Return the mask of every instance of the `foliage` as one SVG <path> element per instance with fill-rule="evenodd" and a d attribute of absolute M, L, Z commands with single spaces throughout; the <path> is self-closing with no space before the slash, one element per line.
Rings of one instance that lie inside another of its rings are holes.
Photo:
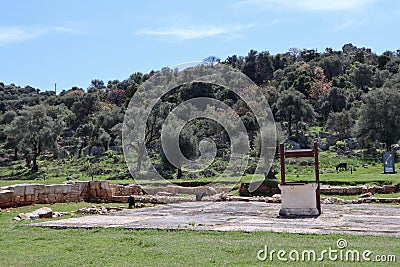
<path fill-rule="evenodd" d="M 299 121 L 311 121 L 315 117 L 315 113 L 311 104 L 305 98 L 303 94 L 293 89 L 288 90 L 284 91 L 276 104 L 278 110 L 277 115 L 283 120 L 288 121 L 288 134 L 292 136 L 292 124 L 295 124 L 297 130 Z"/>
<path fill-rule="evenodd" d="M 290 137 L 295 129 L 297 135 L 318 138 L 310 129 L 317 127 L 322 131 L 329 129 L 336 132 L 340 139 L 351 137 L 358 137 L 364 147 L 375 145 L 375 140 L 384 142 L 388 145 L 399 142 L 398 121 L 398 96 L 400 80 L 400 53 L 396 51 L 386 51 L 379 55 L 364 47 L 359 48 L 348 42 L 338 52 L 328 47 L 323 52 L 312 49 L 290 48 L 287 52 L 275 54 L 265 51 L 250 50 L 246 55 L 230 55 L 224 61 L 215 56 L 210 56 L 203 61 L 207 64 L 224 64 L 229 65 L 245 74 L 258 85 L 268 101 L 276 120 L 280 122 L 282 128 L 280 141 L 285 141 L 285 135 Z M 137 91 L 149 78 L 161 72 L 171 79 L 176 73 L 172 70 L 165 68 L 158 72 L 154 71 L 147 73 L 135 72 L 122 81 L 115 79 L 106 82 L 98 78 L 91 80 L 87 90 L 76 87 L 64 90 L 58 95 L 52 91 L 44 92 L 30 86 L 21 87 L 14 84 L 5 84 L 0 82 L 0 143 L 3 156 L 16 159 L 23 157 L 31 166 L 35 149 L 31 145 L 27 145 L 28 139 L 16 127 L 28 108 L 38 109 L 42 106 L 46 106 L 46 115 L 39 119 L 47 126 L 41 130 L 55 133 L 45 142 L 41 141 L 40 155 L 50 153 L 57 155 L 58 144 L 65 148 L 78 147 L 80 157 L 83 150 L 94 145 L 109 148 L 122 145 L 122 123 L 125 115 L 133 117 L 140 115 L 140 110 L 133 110 L 132 114 L 125 114 L 129 101 L 133 96 L 138 97 Z M 154 162 L 161 162 L 164 168 L 168 167 L 160 145 L 160 136 L 161 128 L 168 113 L 185 101 L 197 97 L 209 97 L 221 101 L 231 107 L 231 111 L 215 111 L 225 121 L 229 122 L 227 127 L 236 127 L 238 115 L 246 127 L 254 158 L 259 152 L 259 124 L 246 102 L 230 90 L 217 85 L 199 82 L 178 86 L 160 99 L 144 123 L 146 129 L 144 142 L 138 143 L 137 135 L 132 143 L 133 153 L 138 155 L 137 167 L 141 168 L 140 160 L 145 148 Z M 215 142 L 217 149 L 217 161 L 225 161 L 229 155 L 230 139 L 223 127 L 215 121 L 196 119 L 194 123 L 187 127 L 180 138 L 185 156 L 197 157 L 199 140 L 210 138 Z M 243 94 L 254 95 L 254 88 L 244 88 Z M 56 123 L 58 127 L 50 127 L 50 122 Z M 195 111 L 188 108 L 185 112 L 189 114 Z M 355 132 L 350 128 L 357 122 Z M 131 134 L 136 135 L 136 127 Z M 57 124 L 62 119 L 63 123 Z M 149 99 L 143 99 L 144 103 Z"/>
<path fill-rule="evenodd" d="M 65 109 L 58 107 L 50 107 L 41 105 L 30 107 L 26 107 L 20 111 L 17 117 L 6 127 L 5 132 L 8 136 L 13 138 L 19 149 L 23 151 L 28 166 L 31 167 L 32 171 L 38 171 L 37 159 L 44 150 L 48 149 L 56 151 L 57 145 L 56 141 L 57 141 L 64 127 L 64 123 Z"/>
<path fill-rule="evenodd" d="M 385 87 L 368 93 L 364 98 L 364 103 L 361 107 L 360 112 L 360 119 L 358 125 L 358 129 L 357 133 L 361 140 L 368 142 L 373 142 L 374 140 L 378 140 L 386 144 L 387 149 L 390 149 L 391 145 L 397 142 L 400 137 L 400 110 L 398 106 L 400 102 L 400 92 L 399 87 Z"/>
<path fill-rule="evenodd" d="M 352 114 L 348 111 L 345 110 L 341 112 L 333 112 L 329 114 L 327 122 L 327 128 L 336 132 L 340 140 L 351 137 L 350 136 L 352 127 L 354 126 L 355 122 L 351 115 Z"/>

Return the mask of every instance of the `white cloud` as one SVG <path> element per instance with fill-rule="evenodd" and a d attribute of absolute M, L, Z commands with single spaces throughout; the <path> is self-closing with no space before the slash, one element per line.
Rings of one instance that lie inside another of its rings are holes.
<path fill-rule="evenodd" d="M 350 19 L 352 20 L 347 20 L 340 23 L 336 25 L 333 29 L 333 31 L 337 32 L 338 31 L 345 30 L 345 29 L 357 26 L 365 25 L 368 22 L 365 20 L 358 20 Z"/>
<path fill-rule="evenodd" d="M 8 45 L 9 44 L 29 40 L 38 38 L 44 35 L 56 33 L 80 34 L 84 32 L 61 26 L 55 27 L 23 27 L 15 26 L 13 27 L 0 27 L 0 46 Z"/>
<path fill-rule="evenodd" d="M 144 30 L 139 33 L 143 34 L 161 36 L 170 36 L 185 40 L 186 39 L 191 39 L 208 37 L 218 35 L 224 34 L 228 31 L 222 27 L 211 27 L 207 29 L 182 28 L 171 29 L 155 30 Z"/>
<path fill-rule="evenodd" d="M 371 3 L 376 0 L 303 0 L 299 1 L 295 0 L 245 0 L 241 2 L 240 1 L 240 5 L 245 4 L 253 4 L 262 5 L 263 7 L 270 8 L 278 7 L 279 8 L 287 8 L 304 10 L 321 11 L 334 11 L 351 10 L 363 7 Z"/>
<path fill-rule="evenodd" d="M 238 32 L 244 28 L 247 28 L 251 26 L 246 27 L 242 26 L 236 26 L 230 27 L 224 26 L 187 26 L 185 27 L 173 27 L 162 29 L 145 29 L 140 31 L 139 34 L 158 36 L 162 36 L 175 38 L 180 40 L 184 40 L 204 38 L 218 36 L 224 36 L 227 38 L 232 38 L 232 36 L 236 36 Z"/>

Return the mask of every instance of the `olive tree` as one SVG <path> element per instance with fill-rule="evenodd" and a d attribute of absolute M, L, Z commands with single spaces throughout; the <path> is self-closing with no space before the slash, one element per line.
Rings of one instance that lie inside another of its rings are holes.
<path fill-rule="evenodd" d="M 53 106 L 38 105 L 34 106 L 24 107 L 9 125 L 7 125 L 4 131 L 7 136 L 13 136 L 15 143 L 18 147 L 25 155 L 25 159 L 28 166 L 32 171 L 37 172 L 38 170 L 37 158 L 46 150 L 56 151 L 57 141 L 61 134 L 65 124 L 66 109 L 62 106 Z"/>
<path fill-rule="evenodd" d="M 387 149 L 390 150 L 391 145 L 399 141 L 400 137 L 400 111 L 399 107 L 400 99 L 400 92 L 399 87 L 392 86 L 394 87 L 387 87 L 369 92 L 364 98 L 364 103 L 360 109 L 360 116 L 358 124 L 357 133 L 359 139 L 364 142 L 371 142 L 378 140 L 386 144 Z"/>

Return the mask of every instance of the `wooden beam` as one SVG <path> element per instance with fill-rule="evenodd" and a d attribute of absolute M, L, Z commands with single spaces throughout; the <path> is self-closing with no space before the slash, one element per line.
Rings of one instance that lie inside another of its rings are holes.
<path fill-rule="evenodd" d="M 301 150 L 287 150 L 285 153 L 285 158 L 291 158 L 308 157 L 314 157 L 314 151 L 311 149 L 303 149 Z"/>
<path fill-rule="evenodd" d="M 317 187 L 316 192 L 316 198 L 317 208 L 319 212 L 319 214 L 321 214 L 321 210 L 320 195 L 320 188 L 319 171 L 319 167 L 318 150 L 318 146 L 317 142 L 314 142 L 314 159 L 315 171 Z"/>
<path fill-rule="evenodd" d="M 281 171 L 281 183 L 284 184 L 285 184 L 285 158 L 284 145 L 282 142 L 280 145 L 280 155 Z"/>

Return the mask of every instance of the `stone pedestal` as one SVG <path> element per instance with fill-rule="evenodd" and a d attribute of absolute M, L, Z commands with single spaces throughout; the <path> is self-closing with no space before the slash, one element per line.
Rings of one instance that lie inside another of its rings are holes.
<path fill-rule="evenodd" d="M 317 188 L 317 183 L 307 183 L 309 184 L 301 183 L 288 183 L 284 184 L 279 184 L 278 186 L 281 191 L 281 208 L 278 215 L 285 216 L 316 216 L 320 214 L 317 208 L 316 192 Z"/>

